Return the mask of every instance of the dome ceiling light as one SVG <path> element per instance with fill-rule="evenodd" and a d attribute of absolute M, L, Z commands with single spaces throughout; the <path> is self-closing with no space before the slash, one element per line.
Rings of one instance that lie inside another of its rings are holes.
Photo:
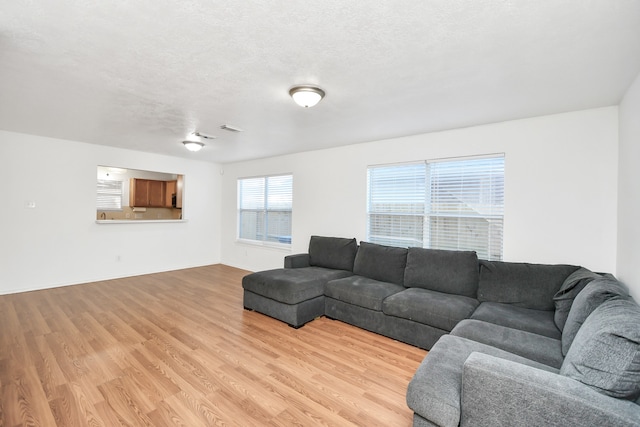
<path fill-rule="evenodd" d="M 204 147 L 204 144 L 200 142 L 192 141 L 184 140 L 186 141 L 183 141 L 184 146 L 190 151 L 196 152 L 200 150 Z"/>
<path fill-rule="evenodd" d="M 322 100 L 326 93 L 321 89 L 317 87 L 308 85 L 299 85 L 301 86 L 296 86 L 290 89 L 289 93 L 295 102 L 302 107 L 307 108 L 312 107 Z"/>

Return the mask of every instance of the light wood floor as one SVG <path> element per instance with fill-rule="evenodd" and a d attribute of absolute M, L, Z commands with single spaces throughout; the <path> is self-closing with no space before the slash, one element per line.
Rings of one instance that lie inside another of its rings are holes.
<path fill-rule="evenodd" d="M 325 317 L 317 319 L 297 330 L 266 316 L 242 309 L 241 277 L 248 272 L 222 265 L 204 267 L 18 294 L 0 296 L 0 426 L 178 426 L 243 425 L 308 426 L 323 425 L 410 426 L 412 414 L 404 402 L 407 384 L 427 352 Z"/>

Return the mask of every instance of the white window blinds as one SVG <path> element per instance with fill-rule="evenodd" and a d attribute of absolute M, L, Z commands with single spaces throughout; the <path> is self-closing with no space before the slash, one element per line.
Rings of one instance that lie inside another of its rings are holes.
<path fill-rule="evenodd" d="M 109 180 L 97 179 L 97 210 L 106 211 L 118 211 L 122 209 L 123 182 L 118 180 Z"/>
<path fill-rule="evenodd" d="M 242 239 L 283 244 L 291 244 L 292 194 L 292 175 L 273 176 L 242 179 L 238 180 L 238 238 Z"/>
<path fill-rule="evenodd" d="M 479 258 L 493 260 L 502 260 L 502 250 L 504 202 L 504 157 L 488 158 L 427 163 L 427 168 L 430 179 L 430 195 L 427 214 L 429 227 L 424 231 L 428 234 L 429 247 L 436 249 L 459 250 L 475 250 Z"/>
<path fill-rule="evenodd" d="M 376 166 L 368 168 L 368 241 L 389 245 L 405 247 L 421 247 L 451 250 L 472 250 L 477 252 L 479 258 L 494 260 L 502 259 L 504 200 L 504 156 L 482 158 L 460 159 L 409 164 Z"/>
<path fill-rule="evenodd" d="M 391 165 L 368 168 L 368 209 L 369 213 L 368 217 L 369 241 L 385 245 L 405 247 L 416 246 L 423 246 L 423 232 L 425 208 L 426 180 L 426 171 L 424 163 L 417 164 Z"/>

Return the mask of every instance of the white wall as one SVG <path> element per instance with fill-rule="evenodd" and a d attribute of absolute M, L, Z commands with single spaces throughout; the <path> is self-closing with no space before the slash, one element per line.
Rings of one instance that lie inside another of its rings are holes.
<path fill-rule="evenodd" d="M 638 125 L 631 118 L 639 115 L 640 91 L 637 79 L 621 106 L 620 199 L 620 229 L 618 234 L 618 108 L 610 107 L 427 134 L 226 165 L 221 177 L 220 165 L 70 141 L 0 131 L 0 174 L 5 190 L 0 216 L 0 294 L 162 271 L 221 262 L 250 270 L 281 267 L 284 255 L 306 251 L 311 234 L 366 238 L 366 171 L 367 165 L 502 152 L 506 155 L 505 261 L 579 264 L 595 270 L 616 273 L 631 286 L 639 282 L 637 217 L 640 209 L 634 160 L 638 160 Z M 185 174 L 185 223 L 133 224 L 95 224 L 95 181 L 97 164 Z M 236 243 L 236 178 L 287 172 L 294 173 L 293 241 L 291 251 Z M 36 209 L 24 208 L 25 201 L 36 201 Z"/>
<path fill-rule="evenodd" d="M 64 140 L 0 131 L 0 171 L 3 201 L 0 211 L 0 294 L 211 264 L 220 262 L 220 184 L 219 165 L 204 162 Z M 96 224 L 96 169 L 97 165 L 104 165 L 185 174 L 184 213 L 186 222 L 162 223 Z M 36 209 L 24 208 L 27 201 L 35 201 Z"/>
<path fill-rule="evenodd" d="M 596 109 L 387 140 L 253 161 L 225 165 L 222 187 L 222 263 L 251 270 L 281 267 L 285 254 L 306 252 L 311 234 L 366 238 L 366 169 L 367 165 L 504 152 L 506 160 L 505 182 L 506 200 L 504 247 L 505 260 L 538 263 L 566 263 L 582 265 L 595 270 L 615 273 L 616 266 L 618 127 L 617 106 Z M 293 172 L 294 179 L 292 247 L 291 252 L 236 243 L 236 181 L 240 177 L 282 173 Z"/>
<path fill-rule="evenodd" d="M 640 301 L 640 74 L 625 95 L 619 107 L 619 128 L 620 136 L 619 149 L 618 228 L 617 264 L 618 278 L 627 284 L 635 298 Z"/>

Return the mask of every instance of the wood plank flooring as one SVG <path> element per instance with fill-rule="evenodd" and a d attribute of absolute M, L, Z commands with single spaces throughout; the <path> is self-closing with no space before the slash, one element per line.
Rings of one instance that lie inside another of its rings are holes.
<path fill-rule="evenodd" d="M 427 352 L 325 317 L 317 319 L 297 330 L 266 316 L 243 309 L 241 279 L 248 272 L 223 265 L 203 267 L 18 294 L 0 296 L 0 426 L 272 426 L 411 426 L 412 414 L 404 402 L 407 384 Z"/>

